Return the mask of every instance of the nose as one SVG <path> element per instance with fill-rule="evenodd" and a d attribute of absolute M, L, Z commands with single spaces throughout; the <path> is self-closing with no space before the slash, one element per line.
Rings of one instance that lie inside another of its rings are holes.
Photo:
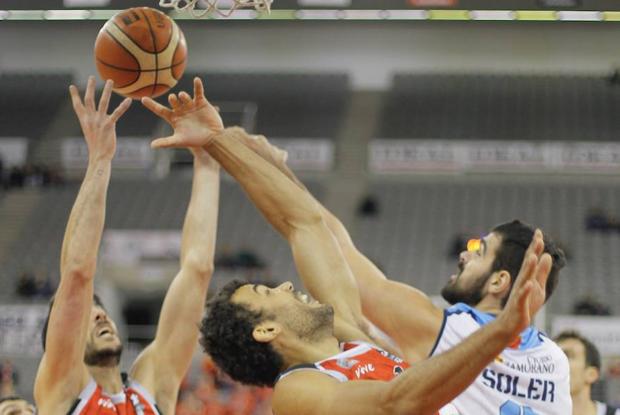
<path fill-rule="evenodd" d="M 278 287 L 280 290 L 292 292 L 294 289 L 293 284 L 289 281 L 286 282 L 282 284 Z"/>
<path fill-rule="evenodd" d="M 103 322 L 107 321 L 107 314 L 102 310 L 97 310 L 95 314 L 95 322 Z"/>
<path fill-rule="evenodd" d="M 467 262 L 471 254 L 469 251 L 464 251 L 460 253 L 459 258 L 459 265 L 465 265 Z"/>

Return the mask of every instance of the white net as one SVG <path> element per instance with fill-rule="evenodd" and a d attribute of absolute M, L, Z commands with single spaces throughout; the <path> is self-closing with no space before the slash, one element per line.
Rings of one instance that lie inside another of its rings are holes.
<path fill-rule="evenodd" d="M 206 17 L 215 14 L 225 17 L 229 17 L 234 11 L 240 8 L 254 8 L 260 12 L 270 12 L 270 7 L 273 0 L 229 0 L 225 1 L 219 0 L 160 0 L 159 5 L 166 8 L 173 8 L 178 12 L 185 12 L 190 14 L 196 18 Z M 225 3 L 223 6 L 221 3 Z"/>

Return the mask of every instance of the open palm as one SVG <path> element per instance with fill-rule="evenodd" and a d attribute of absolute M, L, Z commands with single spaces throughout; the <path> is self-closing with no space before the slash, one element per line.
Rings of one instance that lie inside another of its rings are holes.
<path fill-rule="evenodd" d="M 516 279 L 506 306 L 498 318 L 504 318 L 507 324 L 514 329 L 515 333 L 519 333 L 530 325 L 535 315 L 545 303 L 546 297 L 546 284 L 552 265 L 552 259 L 549 254 L 543 253 L 544 249 L 544 244 L 542 232 L 537 229 L 531 243 L 526 252 L 519 274 Z"/>
<path fill-rule="evenodd" d="M 170 109 L 149 98 L 143 98 L 142 102 L 144 106 L 163 119 L 173 128 L 174 133 L 170 136 L 154 140 L 151 145 L 154 148 L 189 147 L 200 147 L 209 143 L 213 135 L 224 129 L 222 120 L 216 108 L 210 104 L 204 95 L 204 89 L 201 81 L 197 76 L 194 80 L 194 97 L 192 98 L 184 91 L 176 95 L 171 93 L 168 98 Z"/>

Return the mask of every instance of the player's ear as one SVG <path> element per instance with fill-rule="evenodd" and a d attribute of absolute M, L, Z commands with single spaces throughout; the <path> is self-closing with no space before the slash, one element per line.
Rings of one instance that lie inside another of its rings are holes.
<path fill-rule="evenodd" d="M 273 321 L 265 321 L 256 326 L 253 331 L 253 336 L 256 341 L 262 343 L 268 343 L 272 341 L 281 333 L 282 329 L 281 325 Z"/>
<path fill-rule="evenodd" d="M 600 375 L 599 371 L 596 367 L 590 366 L 591 367 L 587 367 L 585 373 L 585 377 L 588 383 L 592 384 L 598 381 Z"/>
<path fill-rule="evenodd" d="M 490 279 L 488 288 L 488 292 L 494 294 L 501 294 L 508 291 L 510 288 L 512 278 L 511 277 L 510 273 L 505 270 L 501 270 L 493 274 Z"/>

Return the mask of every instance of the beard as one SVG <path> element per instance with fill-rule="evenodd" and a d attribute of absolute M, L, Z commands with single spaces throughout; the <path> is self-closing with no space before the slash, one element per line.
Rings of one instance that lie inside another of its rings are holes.
<path fill-rule="evenodd" d="M 463 271 L 462 267 L 459 267 L 460 271 L 456 278 L 453 282 L 449 282 L 441 289 L 441 295 L 449 304 L 453 305 L 457 303 L 464 303 L 471 306 L 474 306 L 480 303 L 484 296 L 484 288 L 488 280 L 493 273 L 493 271 L 489 271 L 475 281 L 471 287 L 467 288 L 458 287 L 459 278 Z"/>
<path fill-rule="evenodd" d="M 322 305 L 324 306 L 310 309 L 305 309 L 301 315 L 288 322 L 289 327 L 296 332 L 300 339 L 311 342 L 318 340 L 333 334 L 333 325 L 334 311 L 332 306 L 328 305 Z"/>
<path fill-rule="evenodd" d="M 84 359 L 84 363 L 88 366 L 105 367 L 113 367 L 119 365 L 123 349 L 122 344 L 114 348 L 108 348 L 100 350 L 90 350 L 87 348 Z"/>

